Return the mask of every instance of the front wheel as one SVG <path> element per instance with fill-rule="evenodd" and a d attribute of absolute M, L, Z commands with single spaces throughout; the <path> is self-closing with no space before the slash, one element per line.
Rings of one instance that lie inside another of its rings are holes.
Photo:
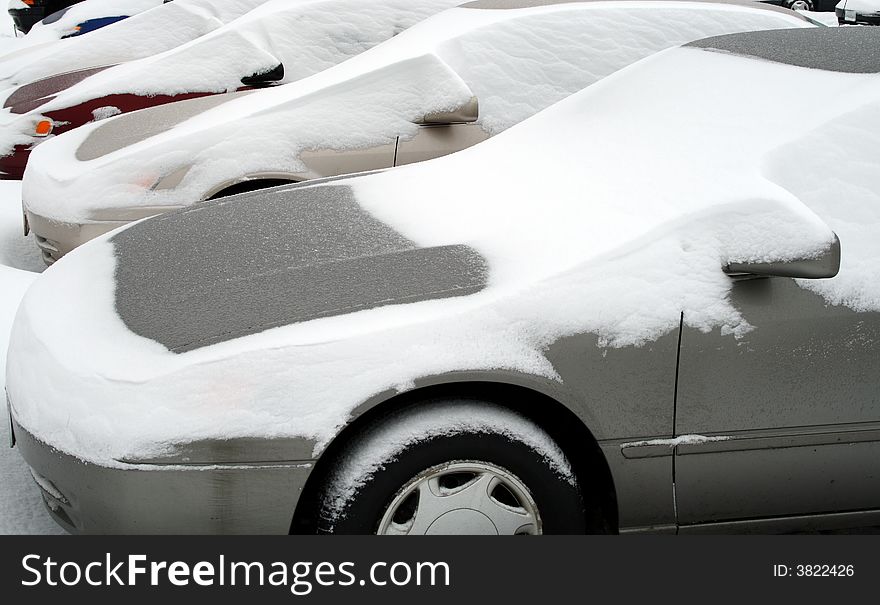
<path fill-rule="evenodd" d="M 338 459 L 322 493 L 319 530 L 325 533 L 406 535 L 451 534 L 521 535 L 585 533 L 602 529 L 588 526 L 584 500 L 568 459 L 546 432 L 531 421 L 503 407 L 486 402 L 458 400 L 426 403 L 397 413 L 368 428 Z"/>

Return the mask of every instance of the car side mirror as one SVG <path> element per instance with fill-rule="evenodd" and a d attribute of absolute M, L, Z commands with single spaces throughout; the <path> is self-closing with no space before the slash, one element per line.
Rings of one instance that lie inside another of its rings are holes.
<path fill-rule="evenodd" d="M 810 279 L 825 279 L 835 277 L 839 272 L 841 256 L 840 240 L 835 233 L 831 247 L 820 256 L 813 258 L 795 259 L 783 262 L 755 263 L 730 263 L 724 267 L 724 272 L 733 277 L 739 278 L 771 276 Z"/>
<path fill-rule="evenodd" d="M 283 64 L 279 63 L 277 66 L 266 71 L 247 76 L 241 78 L 241 83 L 245 86 L 256 87 L 254 88 L 266 87 L 281 81 L 285 75 L 285 70 Z"/>
<path fill-rule="evenodd" d="M 425 125 L 431 125 L 461 123 L 471 123 L 476 122 L 479 116 L 479 106 L 478 99 L 474 96 L 461 105 L 449 111 L 435 112 L 427 114 L 417 121 L 418 124 Z"/>

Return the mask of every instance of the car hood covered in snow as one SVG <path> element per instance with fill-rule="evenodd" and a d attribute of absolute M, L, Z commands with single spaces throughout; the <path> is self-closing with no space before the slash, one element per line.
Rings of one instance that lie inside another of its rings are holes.
<path fill-rule="evenodd" d="M 837 231 L 846 252 L 838 278 L 804 283 L 832 302 L 880 310 L 880 280 L 863 278 L 864 267 L 877 273 L 876 229 L 880 228 L 880 31 L 819 29 L 753 33 L 666 51 L 631 66 L 483 144 L 454 155 L 393 170 L 217 200 L 139 224 L 81 247 L 44 273 L 27 293 L 13 328 L 8 365 L 8 393 L 21 426 L 60 449 L 102 463 L 163 452 L 176 443 L 228 437 L 308 437 L 324 447 L 362 402 L 379 393 L 410 390 L 418 380 L 460 371 L 504 371 L 555 382 L 560 379 L 545 353 L 554 342 L 573 334 L 596 334 L 601 348 L 644 346 L 684 325 L 737 337 L 753 329 L 727 298 L 732 281 L 721 270 L 730 261 L 778 261 L 823 254 Z M 817 185 L 857 157 L 861 168 L 852 180 L 831 188 Z M 817 49 L 808 66 L 793 66 L 782 49 Z M 271 284 L 270 273 L 288 285 L 289 302 Z M 869 59 L 843 64 L 836 59 L 854 51 Z M 806 173 L 801 166 L 815 157 L 823 160 Z"/>
<path fill-rule="evenodd" d="M 417 134 L 414 116 L 444 109 L 448 99 L 427 90 L 414 107 L 409 87 L 397 84 L 408 61 L 431 55 L 459 77 L 479 100 L 479 127 L 494 135 L 573 93 L 654 52 L 711 35 L 774 28 L 814 27 L 797 14 L 754 3 L 656 1 L 522 2 L 528 8 L 496 9 L 504 3 L 478 2 L 439 13 L 386 42 L 342 64 L 292 84 L 258 92 L 247 99 L 229 103 L 161 132 L 157 132 L 98 158 L 79 159 L 78 147 L 90 138 L 106 141 L 110 126 L 89 125 L 40 145 L 24 181 L 24 196 L 29 212 L 63 222 L 114 220 L 113 210 L 137 207 L 180 207 L 209 197 L 219 185 L 258 174 L 302 175 L 305 168 L 300 156 L 303 151 L 363 149 L 409 139 Z M 125 121 L 118 128 L 140 133 L 152 118 L 152 109 L 114 119 Z M 106 79 L 109 69 L 70 89 L 68 98 L 84 85 Z M 161 178 L 183 174 L 174 187 L 154 187 Z M 271 66 L 255 57 L 250 69 Z M 361 84 L 372 76 L 377 76 L 368 92 Z M 168 88 L 168 83 L 156 77 L 155 86 Z M 285 62 L 287 72 L 296 67 Z"/>

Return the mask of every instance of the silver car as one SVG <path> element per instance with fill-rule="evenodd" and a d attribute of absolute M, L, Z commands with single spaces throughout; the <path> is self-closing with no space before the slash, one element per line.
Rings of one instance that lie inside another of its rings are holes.
<path fill-rule="evenodd" d="M 880 51 L 880 30 L 855 28 L 758 32 L 710 38 L 652 56 L 472 149 L 412 166 L 243 194 L 155 217 L 84 245 L 44 273 L 27 293 L 15 322 L 9 352 L 7 388 L 15 438 L 54 517 L 71 532 L 522 534 L 601 532 L 773 532 L 875 525 L 880 511 L 880 301 L 876 236 L 880 218 Z M 817 102 L 792 113 L 791 105 L 808 96 Z"/>

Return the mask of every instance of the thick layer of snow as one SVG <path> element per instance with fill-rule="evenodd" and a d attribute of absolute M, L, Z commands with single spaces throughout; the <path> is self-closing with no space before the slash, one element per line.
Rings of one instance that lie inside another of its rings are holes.
<path fill-rule="evenodd" d="M 21 183 L 17 181 L 0 181 L 0 265 L 23 270 L 40 272 L 46 269 L 32 235 L 28 237 L 23 236 L 23 220 L 21 206 Z"/>
<path fill-rule="evenodd" d="M 880 114 L 875 107 L 857 107 L 815 130 L 802 139 L 796 140 L 768 155 L 766 170 L 774 176 L 776 181 L 814 210 L 839 236 L 842 242 L 841 269 L 837 277 L 829 280 L 801 280 L 799 285 L 820 294 L 831 304 L 843 305 L 858 311 L 880 311 Z"/>
<path fill-rule="evenodd" d="M 438 160 L 314 187 L 352 186 L 361 207 L 421 246 L 467 243 L 484 255 L 490 266 L 489 287 L 470 296 L 380 308 L 283 327 L 178 355 L 129 331 L 115 312 L 113 243 L 104 237 L 65 257 L 35 282 L 14 325 L 7 385 L 22 424 L 61 450 L 108 465 L 128 455 L 155 455 L 175 443 L 206 438 L 245 436 L 306 436 L 326 445 L 358 405 L 375 393 L 410 390 L 417 379 L 456 371 L 503 370 L 559 381 L 544 349 L 559 338 L 578 333 L 597 334 L 602 347 L 640 346 L 676 329 L 683 309 L 686 326 L 737 336 L 753 328 L 728 299 L 731 281 L 720 268 L 733 260 L 772 261 L 820 254 L 832 243 L 832 230 L 793 193 L 791 169 L 777 167 L 779 153 L 793 160 L 831 154 L 813 173 L 828 177 L 865 152 L 871 138 L 851 137 L 869 115 L 880 115 L 880 80 L 877 76 L 826 72 L 691 48 L 662 52 L 612 76 L 481 145 Z M 880 174 L 875 150 L 868 150 L 863 166 L 869 175 Z M 814 207 L 840 200 L 835 190 L 808 199 Z M 858 234 L 841 223 L 840 236 L 844 244 Z M 861 181 L 877 195 L 880 186 L 875 177 Z M 65 305 L 56 304 L 55 292 L 66 292 Z"/>
<path fill-rule="evenodd" d="M 192 181 L 203 182 L 213 177 L 219 169 L 224 175 L 240 171 L 248 173 L 264 171 L 266 156 L 284 158 L 293 169 L 306 170 L 296 157 L 302 149 L 325 149 L 328 138 L 347 141 L 350 146 L 369 147 L 376 144 L 393 144 L 398 133 L 412 137 L 418 129 L 414 122 L 428 112 L 452 109 L 468 101 L 473 94 L 460 78 L 435 56 L 426 55 L 404 61 L 386 69 L 370 73 L 324 90 L 324 94 L 306 95 L 289 103 L 289 115 L 282 124 L 274 114 L 261 114 L 244 123 L 229 125 L 225 135 L 212 141 L 196 136 L 183 140 L 172 155 L 143 168 L 142 173 L 152 169 L 152 183 L 174 168 L 172 162 L 180 162 L 188 158 L 216 157 L 212 163 L 198 162 L 192 172 Z M 113 193 L 124 196 L 125 188 L 137 195 L 137 189 L 125 184 Z M 389 89 L 394 91 L 395 103 L 391 107 L 387 102 Z M 161 192 L 150 192 L 149 197 L 164 201 Z M 283 135 L 288 131 L 297 133 L 296 138 Z"/>
<path fill-rule="evenodd" d="M 170 94 L 192 91 L 223 92 L 241 88 L 241 77 L 270 70 L 281 63 L 285 66 L 285 82 L 295 81 L 324 70 L 381 43 L 428 16 L 456 4 L 458 0 L 373 0 L 367 12 L 361 0 L 270 0 L 226 26 L 170 51 L 145 58 L 96 75 L 76 85 L 44 107 L 45 111 L 114 93 L 155 94 Z"/>
<path fill-rule="evenodd" d="M 8 51 L 15 51 L 0 57 L 0 90 L 46 77 L 79 69 L 115 64 L 155 55 L 171 49 L 213 31 L 266 1 L 262 0 L 176 0 L 167 4 L 149 2 L 155 7 L 122 21 L 82 36 L 51 42 L 34 42 L 32 38 L 38 30 L 4 48 Z M 78 7 L 90 5 L 96 0 L 92 0 Z M 3 99 L 9 94 L 10 90 L 2 94 Z"/>
<path fill-rule="evenodd" d="M 39 256 L 32 241 L 21 236 L 20 183 L 0 180 L 0 363 L 4 368 L 9 332 L 21 297 L 36 277 L 37 273 L 20 270 L 31 266 L 41 271 Z M 2 401 L 4 411 L 0 433 L 0 534 L 27 533 L 49 534 L 64 533 L 49 517 L 29 471 L 18 451 L 7 447 L 9 440 L 9 428 L 5 418 L 5 395 Z M 5 371 L 0 376 L 0 394 L 5 393 Z"/>
<path fill-rule="evenodd" d="M 0 10 L 0 56 L 8 52 L 17 46 L 17 34 L 11 17 L 6 11 Z"/>
<path fill-rule="evenodd" d="M 0 154 L 9 153 L 16 144 L 39 143 L 33 136 L 33 126 L 45 113 L 111 94 L 131 93 L 145 96 L 194 92 L 227 92 L 242 87 L 242 78 L 270 70 L 280 63 L 284 65 L 284 82 L 292 82 L 323 71 L 385 41 L 428 16 L 456 4 L 460 0 L 373 0 L 368 11 L 364 9 L 363 0 L 270 0 L 225 26 L 174 49 L 102 71 L 71 87 L 37 109 L 23 116 L 0 116 Z"/>
<path fill-rule="evenodd" d="M 9 427 L 6 419 L 5 397 L 3 398 L 2 425 L 0 432 L 0 481 L 2 485 L 0 492 L 0 534 L 26 533 L 31 534 L 52 534 L 63 533 L 59 527 L 49 518 L 38 490 L 27 466 L 17 450 L 9 448 Z M 0 363 L 5 364 L 7 339 L 19 301 L 35 278 L 36 274 L 0 265 Z M 0 375 L 0 393 L 2 393 L 5 380 L 5 376 Z M 0 202 L 6 201 L 0 197 Z"/>
<path fill-rule="evenodd" d="M 527 445 L 546 461 L 547 465 L 567 481 L 574 484 L 575 478 L 568 459 L 551 437 L 538 426 L 510 410 L 489 404 L 440 403 L 393 417 L 360 436 L 350 447 L 340 465 L 329 479 L 327 491 L 323 494 L 324 506 L 320 514 L 329 520 L 335 519 L 373 474 L 413 445 L 441 436 L 454 436 L 465 432 L 502 435 Z"/>
<path fill-rule="evenodd" d="M 452 68 L 479 98 L 481 126 L 492 135 L 498 133 L 555 102 L 658 50 L 716 34 L 776 28 L 813 27 L 793 15 L 756 7 L 698 2 L 630 2 L 571 3 L 507 10 L 456 8 L 440 13 L 368 52 L 300 82 L 264 91 L 222 105 L 146 141 L 85 163 L 75 160 L 76 148 L 96 130 L 92 124 L 46 142 L 36 150 L 24 180 L 28 208 L 42 216 L 70 222 L 108 216 L 107 209 L 146 206 L 157 207 L 186 205 L 203 199 L 220 184 L 258 172 L 295 173 L 302 169 L 298 156 L 302 149 L 344 149 L 368 147 L 415 135 L 409 98 L 395 89 L 396 65 L 414 57 L 433 54 Z M 156 181 L 190 164 L 195 164 L 176 188 L 151 190 Z M 361 105 L 360 88 L 349 81 L 369 79 L 371 73 L 375 78 L 374 93 Z M 130 119 L 133 131 L 140 131 L 139 122 L 150 120 L 149 110 L 117 119 Z M 420 114 L 431 112 L 442 100 L 425 96 Z M 88 81 L 70 90 L 69 95 L 79 94 Z M 205 86 L 214 77 L 200 76 Z M 97 82 L 106 72 L 89 79 Z"/>

